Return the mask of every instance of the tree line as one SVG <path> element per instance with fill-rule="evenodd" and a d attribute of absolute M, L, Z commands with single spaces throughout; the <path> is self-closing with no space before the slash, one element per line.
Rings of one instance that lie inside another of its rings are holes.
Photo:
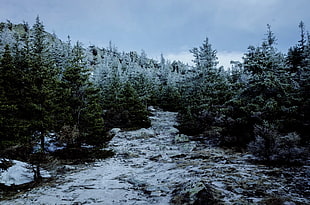
<path fill-rule="evenodd" d="M 261 161 L 268 163 L 302 163 L 309 158 L 309 139 L 310 105 L 309 101 L 310 69 L 310 35 L 305 30 L 305 26 L 302 21 L 299 25 L 301 37 L 297 44 L 289 49 L 287 54 L 281 53 L 276 47 L 277 40 L 269 25 L 267 25 L 267 32 L 263 41 L 260 46 L 249 46 L 243 57 L 243 62 L 234 62 L 231 70 L 225 71 L 216 67 L 217 63 L 216 51 L 211 48 L 207 38 L 201 47 L 190 50 L 195 58 L 196 68 L 201 70 L 200 75 L 193 77 L 190 84 L 180 88 L 184 94 L 181 98 L 183 103 L 179 116 L 181 130 L 190 135 L 200 135 L 220 146 L 231 147 L 252 152 Z"/>
<path fill-rule="evenodd" d="M 13 146 L 21 146 L 28 155 L 33 152 L 32 148 L 36 143 L 40 144 L 39 152 L 45 152 L 45 138 L 52 134 L 57 134 L 59 140 L 68 147 L 79 147 L 84 143 L 92 145 L 100 145 L 106 141 L 102 111 L 100 91 L 95 84 L 90 81 L 90 72 L 85 63 L 85 59 L 84 50 L 79 42 L 72 46 L 70 41 L 62 43 L 54 36 L 46 32 L 43 24 L 38 17 L 35 24 L 30 28 L 27 23 L 16 25 L 9 24 L 10 22 L 1 24 L 2 37 L 0 42 L 3 47 L 0 60 L 0 134 L 1 138 L 0 143 L 0 150 L 4 150 Z"/>

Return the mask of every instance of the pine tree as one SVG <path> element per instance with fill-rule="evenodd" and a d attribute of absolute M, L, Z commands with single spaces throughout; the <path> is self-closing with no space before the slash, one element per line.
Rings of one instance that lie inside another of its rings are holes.
<path fill-rule="evenodd" d="M 64 130 L 71 130 L 71 134 L 62 135 L 62 140 L 66 142 L 68 147 L 79 147 L 83 142 L 98 145 L 104 142 L 104 129 L 102 115 L 102 108 L 100 100 L 99 90 L 95 88 L 89 80 L 90 72 L 86 67 L 84 53 L 81 45 L 78 41 L 72 51 L 72 57 L 71 61 L 65 69 L 63 73 L 61 86 L 62 88 L 62 105 L 63 113 L 61 122 L 63 122 L 62 133 L 65 133 Z"/>
<path fill-rule="evenodd" d="M 120 77 L 120 73 L 119 73 L 118 69 L 111 69 L 107 76 L 104 80 L 101 85 L 100 84 L 102 90 L 103 96 L 103 105 L 105 109 L 110 109 L 110 108 L 115 106 L 118 102 L 121 89 L 121 85 L 122 85 Z"/>
<path fill-rule="evenodd" d="M 112 100 L 113 104 L 108 110 L 105 114 L 106 124 L 107 128 L 112 128 L 116 127 L 130 129 L 135 129 L 143 127 L 150 127 L 150 122 L 148 118 L 148 113 L 146 105 L 143 104 L 138 95 L 135 89 L 134 89 L 129 81 L 126 81 L 122 86 L 120 90 L 119 94 L 116 99 Z"/>
<path fill-rule="evenodd" d="M 203 71 L 203 74 L 205 74 L 216 67 L 218 63 L 216 53 L 218 52 L 215 50 L 213 50 L 211 45 L 209 42 L 208 38 L 206 38 L 202 45 L 198 48 L 194 48 L 189 51 L 193 54 L 194 58 L 193 62 L 196 64 L 197 69 Z"/>
<path fill-rule="evenodd" d="M 17 110 L 17 105 L 14 99 L 18 98 L 18 94 L 16 92 L 16 87 L 13 81 L 18 80 L 13 63 L 13 59 L 11 55 L 9 45 L 5 45 L 5 50 L 1 59 L 0 60 L 0 118 L 0 148 L 5 148 L 5 145 L 11 143 L 15 141 L 17 137 L 18 129 L 16 129 L 15 124 L 16 123 L 15 114 Z M 16 133 L 12 135 L 11 132 Z"/>
<path fill-rule="evenodd" d="M 271 30 L 270 25 L 267 25 L 267 37 L 259 47 L 250 46 L 248 51 L 245 55 L 244 60 L 244 68 L 249 77 L 247 83 L 241 92 L 238 92 L 228 104 L 232 108 L 226 115 L 230 116 L 233 122 L 230 126 L 229 133 L 235 133 L 235 139 L 237 139 L 237 143 L 244 145 L 253 139 L 253 125 L 261 125 L 267 122 L 280 131 L 285 132 L 285 127 L 292 127 L 290 126 L 285 126 L 285 122 L 291 121 L 292 114 L 296 107 L 294 97 L 294 89 L 289 76 L 285 67 L 285 59 L 282 53 L 278 52 L 275 46 L 276 44 L 276 38 Z"/>
<path fill-rule="evenodd" d="M 120 100 L 120 104 L 119 105 L 123 110 L 124 117 L 128 115 L 127 122 L 126 121 L 127 126 L 125 127 L 133 128 L 148 127 L 150 126 L 150 122 L 148 118 L 148 113 L 146 105 L 142 103 L 136 91 L 132 86 L 130 82 L 126 82 L 121 92 Z"/>
<path fill-rule="evenodd" d="M 300 49 L 302 53 L 303 53 L 306 47 L 306 43 L 307 41 L 306 37 L 305 26 L 303 21 L 302 20 L 299 24 L 300 32 L 301 39 L 297 42 L 299 42 L 298 46 Z"/>
<path fill-rule="evenodd" d="M 39 17 L 37 17 L 36 22 L 33 26 L 33 36 L 31 36 L 29 62 L 29 68 L 26 79 L 28 86 L 27 91 L 26 98 L 29 99 L 25 109 L 25 115 L 31 123 L 31 129 L 34 135 L 39 137 L 42 152 L 44 149 L 44 138 L 47 133 L 52 130 L 55 117 L 53 114 L 54 107 L 53 99 L 55 98 L 55 94 L 54 90 L 57 85 L 56 82 L 58 74 L 58 70 L 54 66 L 50 55 L 43 23 L 41 22 Z"/>
<path fill-rule="evenodd" d="M 198 134 L 209 129 L 212 125 L 212 120 L 208 120 L 214 117 L 219 113 L 219 110 L 230 97 L 230 91 L 228 82 L 224 72 L 216 68 L 217 62 L 216 50 L 213 50 L 207 38 L 199 48 L 194 48 L 190 50 L 193 54 L 195 59 L 194 60 L 197 70 L 200 70 L 194 75 L 189 77 L 181 87 L 181 96 L 182 107 L 179 113 L 180 125 L 180 129 L 187 132 L 187 134 Z"/>
<path fill-rule="evenodd" d="M 80 133 L 80 125 L 81 115 L 82 109 L 86 106 L 84 101 L 85 95 L 86 84 L 89 75 L 88 71 L 85 67 L 83 52 L 83 49 L 78 41 L 72 50 L 72 55 L 71 60 L 69 57 L 69 64 L 64 68 L 63 75 L 61 80 L 62 94 L 62 106 L 64 115 L 61 117 L 65 118 L 60 121 L 63 123 L 63 128 L 70 129 L 76 129 L 76 135 L 62 136 L 62 140 L 67 143 L 68 147 L 75 146 L 80 146 L 80 142 L 81 138 Z"/>
<path fill-rule="evenodd" d="M 147 68 L 148 64 L 148 61 L 146 52 L 143 50 L 142 49 L 141 54 L 139 60 L 139 65 L 143 68 Z"/>
<path fill-rule="evenodd" d="M 305 26 L 302 20 L 299 25 L 300 31 L 300 39 L 297 44 L 289 49 L 286 60 L 287 66 L 291 76 L 291 83 L 293 88 L 289 94 L 290 100 L 295 106 L 293 110 L 289 109 L 291 117 L 287 121 L 286 127 L 294 127 L 301 135 L 303 139 L 309 138 L 306 141 L 310 139 L 308 134 L 310 129 L 309 124 L 310 120 L 308 116 L 309 116 L 309 99 L 310 97 L 309 92 L 310 86 L 309 88 L 310 70 L 310 56 L 309 35 L 310 34 L 306 35 Z"/>
<path fill-rule="evenodd" d="M 301 70 L 300 69 L 305 66 L 305 58 L 307 58 L 307 54 L 305 53 L 307 48 L 306 44 L 307 42 L 305 31 L 305 26 L 303 22 L 301 21 L 299 25 L 300 31 L 300 39 L 298 42 L 298 44 L 290 48 L 289 47 L 287 58 L 287 63 L 289 67 L 291 72 L 296 74 L 297 79 L 298 78 L 300 74 Z"/>
<path fill-rule="evenodd" d="M 86 96 L 85 101 L 85 108 L 82 110 L 80 122 L 81 141 L 87 144 L 93 145 L 95 146 L 99 146 L 108 141 L 108 139 L 105 134 L 106 130 L 104 123 L 103 115 L 102 96 L 100 92 L 99 88 L 97 88 L 93 85 L 91 84 L 90 83 L 85 91 Z"/>

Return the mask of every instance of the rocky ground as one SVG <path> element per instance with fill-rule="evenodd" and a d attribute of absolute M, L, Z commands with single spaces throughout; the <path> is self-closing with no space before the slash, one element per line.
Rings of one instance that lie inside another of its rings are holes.
<path fill-rule="evenodd" d="M 310 166 L 281 168 L 270 167 L 249 163 L 253 156 L 246 153 L 239 153 L 211 146 L 197 141 L 193 141 L 187 136 L 178 134 L 178 130 L 174 126 L 176 122 L 176 113 L 157 110 L 152 109 L 152 127 L 133 131 L 122 131 L 118 129 L 114 129 L 110 132 L 115 135 L 109 145 L 116 153 L 114 157 L 81 166 L 82 165 L 60 167 L 55 171 L 58 175 L 55 181 L 20 194 L 11 199 L 0 202 L 0 204 L 113 204 L 283 204 L 287 205 L 300 204 L 310 204 Z"/>

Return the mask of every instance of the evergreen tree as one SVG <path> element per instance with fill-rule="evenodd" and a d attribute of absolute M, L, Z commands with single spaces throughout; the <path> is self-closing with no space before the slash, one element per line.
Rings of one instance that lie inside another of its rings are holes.
<path fill-rule="evenodd" d="M 306 63 L 305 59 L 307 58 L 306 49 L 307 51 L 307 44 L 306 46 L 307 41 L 305 31 L 305 26 L 303 22 L 301 21 L 299 25 L 300 31 L 300 39 L 298 42 L 298 44 L 288 49 L 287 62 L 289 68 L 292 73 L 295 73 L 297 78 L 299 77 L 301 70 L 305 65 Z"/>
<path fill-rule="evenodd" d="M 5 50 L 1 59 L 0 60 L 0 128 L 0 148 L 2 149 L 9 145 L 14 145 L 22 141 L 21 137 L 23 137 L 24 124 L 20 118 L 20 106 L 20 90 L 22 89 L 21 78 L 21 74 L 19 70 L 15 67 L 9 46 L 10 45 L 6 45 Z"/>
<path fill-rule="evenodd" d="M 143 68 L 147 68 L 148 64 L 148 60 L 146 52 L 143 50 L 142 49 L 141 54 L 139 60 L 139 65 Z"/>
<path fill-rule="evenodd" d="M 181 95 L 178 88 L 175 86 L 168 84 L 169 85 L 162 86 L 160 90 L 161 91 L 159 97 L 158 95 L 159 106 L 165 110 L 174 111 L 174 112 L 179 111 L 179 110 L 181 106 L 180 101 L 181 103 Z"/>
<path fill-rule="evenodd" d="M 129 79 L 128 79 L 131 83 L 132 86 L 137 93 L 142 103 L 146 106 L 150 103 L 153 96 L 153 89 L 152 83 L 148 78 L 145 73 L 139 73 L 135 76 L 129 76 Z"/>
<path fill-rule="evenodd" d="M 270 28 L 270 25 L 267 26 L 267 37 L 259 47 L 250 46 L 248 51 L 245 55 L 244 60 L 244 66 L 245 70 L 248 74 L 248 80 L 242 90 L 236 94 L 228 104 L 231 108 L 224 113 L 231 118 L 227 133 L 230 139 L 234 139 L 235 143 L 241 145 L 241 144 L 245 145 L 253 139 L 254 132 L 253 134 L 254 125 L 261 125 L 264 123 L 271 123 L 273 127 L 281 132 L 290 132 L 291 130 L 289 124 L 283 123 L 291 121 L 296 110 L 296 97 L 294 88 L 291 83 L 290 77 L 286 71 L 285 64 L 285 60 L 282 54 L 275 48 L 276 39 Z M 231 143 L 231 141 L 226 139 L 227 142 Z"/>
<path fill-rule="evenodd" d="M 302 53 L 303 53 L 306 47 L 306 43 L 307 41 L 306 37 L 305 26 L 303 21 L 302 20 L 299 24 L 301 38 L 298 42 L 300 43 L 298 45 Z"/>
<path fill-rule="evenodd" d="M 198 48 L 195 47 L 189 51 L 193 54 L 194 58 L 193 62 L 196 64 L 196 68 L 199 70 L 203 71 L 204 74 L 210 70 L 215 68 L 216 67 L 218 63 L 216 53 L 218 52 L 215 50 L 213 50 L 211 45 L 209 42 L 208 38 L 206 38 L 202 45 Z"/>
<path fill-rule="evenodd" d="M 293 114 L 289 121 L 287 119 L 287 127 L 292 126 L 300 133 L 303 140 L 308 141 L 310 140 L 309 133 L 308 135 L 310 129 L 309 124 L 310 120 L 309 115 L 309 101 L 310 97 L 309 93 L 310 77 L 310 50 L 309 41 L 310 39 L 309 32 L 306 36 L 305 26 L 302 20 L 299 25 L 300 31 L 300 39 L 298 42 L 298 44 L 289 49 L 287 56 L 286 62 L 289 69 L 292 81 L 291 83 L 293 88 L 289 96 L 291 97 L 294 103 L 295 107 Z"/>
<path fill-rule="evenodd" d="M 209 43 L 207 38 L 199 48 L 194 48 L 190 51 L 194 54 L 194 61 L 196 64 L 196 68 L 201 71 L 191 77 L 183 84 L 181 89 L 182 99 L 182 108 L 179 113 L 180 127 L 179 127 L 181 131 L 187 132 L 187 134 L 198 134 L 208 129 L 212 126 L 212 122 L 211 118 L 215 117 L 219 109 L 230 97 L 229 86 L 225 73 L 216 68 L 217 62 L 216 52 Z"/>
<path fill-rule="evenodd" d="M 135 89 L 134 89 L 128 80 L 122 87 L 120 91 L 118 97 L 113 100 L 113 104 L 105 114 L 106 124 L 107 128 L 112 128 L 116 127 L 130 129 L 135 129 L 143 127 L 150 127 L 150 122 L 148 118 L 148 114 L 147 107 L 143 104 L 138 95 Z"/>
<path fill-rule="evenodd" d="M 148 113 L 147 108 L 145 104 L 143 104 L 136 91 L 132 86 L 130 82 L 126 82 L 121 92 L 121 95 L 120 102 L 119 106 L 122 107 L 125 118 L 127 118 L 127 126 L 125 127 L 135 128 L 144 127 L 148 127 L 150 126 L 150 122 L 148 118 Z"/>
<path fill-rule="evenodd" d="M 25 111 L 25 116 L 31 123 L 31 127 L 32 133 L 40 139 L 41 143 L 41 150 L 44 150 L 44 138 L 47 133 L 52 130 L 55 117 L 52 113 L 54 104 L 53 103 L 53 99 L 55 98 L 55 94 L 54 90 L 56 86 L 57 75 L 58 73 L 57 69 L 53 67 L 53 63 L 50 55 L 47 41 L 43 23 L 40 20 L 37 16 L 36 22 L 33 26 L 33 35 L 31 36 L 29 68 L 26 81 L 28 85 L 26 97 L 29 103 L 26 104 Z"/>
<path fill-rule="evenodd" d="M 112 69 L 105 80 L 102 82 L 101 87 L 103 95 L 103 105 L 105 109 L 109 109 L 114 106 L 115 106 L 116 103 L 118 103 L 122 83 L 121 82 L 120 75 L 118 69 Z"/>
<path fill-rule="evenodd" d="M 80 123 L 81 141 L 87 144 L 98 146 L 99 146 L 105 143 L 109 140 L 106 136 L 106 129 L 104 124 L 103 113 L 102 99 L 100 91 L 100 89 L 95 87 L 94 85 L 90 83 L 85 90 L 85 107 L 86 108 L 82 109 Z"/>
<path fill-rule="evenodd" d="M 72 59 L 65 69 L 63 73 L 61 85 L 63 93 L 61 98 L 62 102 L 61 106 L 64 114 L 61 121 L 63 125 L 62 130 L 62 141 L 66 142 L 68 147 L 79 146 L 84 142 L 98 145 L 104 141 L 102 110 L 100 103 L 100 97 L 98 89 L 96 89 L 89 80 L 90 72 L 86 67 L 84 53 L 81 45 L 78 41 L 72 51 Z M 71 130 L 70 134 L 66 134 L 65 130 Z"/>

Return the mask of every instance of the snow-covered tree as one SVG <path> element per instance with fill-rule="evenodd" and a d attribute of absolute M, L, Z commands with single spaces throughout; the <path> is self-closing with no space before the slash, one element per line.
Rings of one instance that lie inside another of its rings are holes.
<path fill-rule="evenodd" d="M 212 47 L 210 43 L 209 44 L 209 40 L 206 36 L 206 38 L 203 43 L 199 48 L 196 48 L 196 47 L 190 50 L 191 53 L 193 54 L 194 58 L 193 62 L 196 64 L 196 68 L 199 70 L 203 71 L 203 73 L 205 73 L 212 69 L 213 69 L 217 66 L 218 62 L 218 59 L 216 55 L 217 51 L 212 49 Z"/>
<path fill-rule="evenodd" d="M 86 66 L 84 52 L 81 45 L 78 41 L 72 50 L 72 57 L 68 66 L 64 68 L 63 75 L 61 81 L 61 89 L 62 93 L 61 98 L 62 103 L 61 103 L 63 114 L 61 118 L 62 126 L 63 124 L 62 130 L 76 130 L 70 134 L 61 135 L 62 140 L 66 142 L 68 147 L 73 147 L 71 146 L 79 147 L 83 142 L 97 145 L 104 142 L 104 127 L 102 115 L 102 107 L 100 104 L 100 98 L 99 91 L 90 81 L 90 71 Z"/>

